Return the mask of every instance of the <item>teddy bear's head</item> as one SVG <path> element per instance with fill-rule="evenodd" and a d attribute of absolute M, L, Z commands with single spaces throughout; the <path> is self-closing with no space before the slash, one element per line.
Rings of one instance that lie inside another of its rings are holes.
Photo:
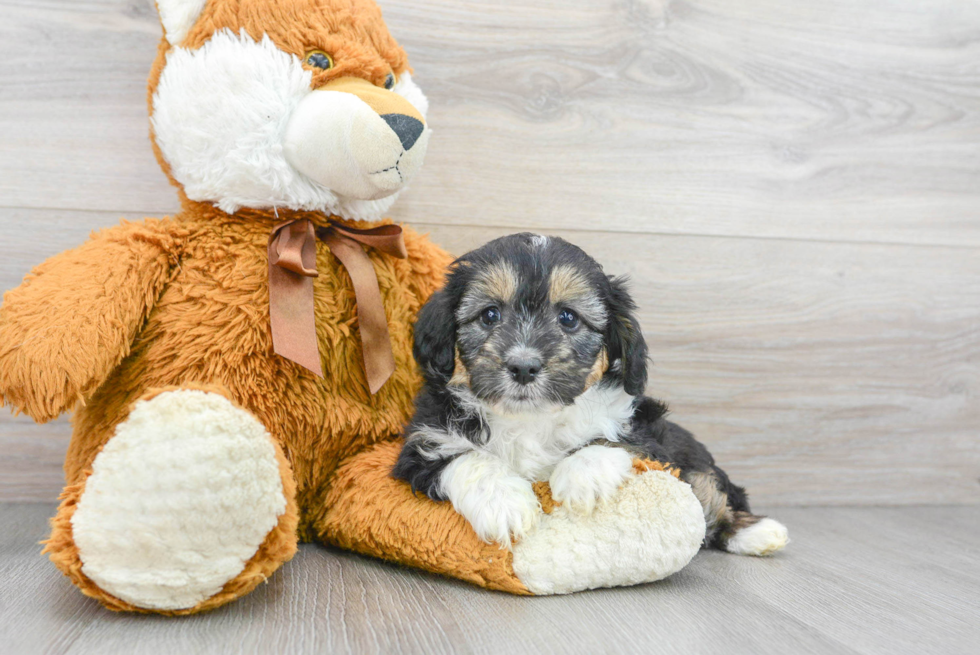
<path fill-rule="evenodd" d="M 243 207 L 323 211 L 351 218 L 374 219 L 387 210 L 421 165 L 431 130 L 426 123 L 427 100 L 411 78 L 405 53 L 389 33 L 373 0 L 156 0 L 165 35 L 148 85 L 152 134 L 160 163 L 190 200 L 212 203 L 229 214 Z"/>

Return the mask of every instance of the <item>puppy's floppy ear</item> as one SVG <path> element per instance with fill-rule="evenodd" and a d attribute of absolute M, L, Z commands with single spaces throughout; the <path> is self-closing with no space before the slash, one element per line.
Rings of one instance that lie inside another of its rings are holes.
<path fill-rule="evenodd" d="M 610 292 L 609 303 L 610 315 L 606 338 L 610 361 L 620 360 L 621 373 L 625 392 L 636 397 L 643 393 L 647 379 L 647 347 L 639 324 L 634 313 L 636 306 L 626 288 L 627 280 L 622 277 L 616 278 L 609 276 Z"/>
<path fill-rule="evenodd" d="M 456 322 L 451 298 L 448 292 L 444 290 L 433 294 L 419 312 L 415 325 L 413 354 L 425 377 L 428 381 L 448 382 L 454 373 L 455 363 Z"/>

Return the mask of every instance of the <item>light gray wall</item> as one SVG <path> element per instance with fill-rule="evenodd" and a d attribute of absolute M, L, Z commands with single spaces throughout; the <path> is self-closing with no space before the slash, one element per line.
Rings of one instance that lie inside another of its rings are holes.
<path fill-rule="evenodd" d="M 587 248 L 615 273 L 631 273 L 653 359 L 650 392 L 671 402 L 675 418 L 696 431 L 730 472 L 762 504 L 837 504 L 980 503 L 980 4 L 955 0 L 691 1 L 382 0 L 389 27 L 409 52 L 417 80 L 430 96 L 433 136 L 424 170 L 393 212 L 457 253 L 511 231 L 530 229 L 565 237 Z M 151 0 L 1 0 L 0 22 L 0 290 L 14 287 L 35 262 L 82 241 L 93 228 L 175 210 L 176 198 L 152 156 L 147 137 L 145 79 L 161 33 Z M 39 426 L 0 409 L 0 499 L 51 500 L 59 492 L 68 421 Z"/>

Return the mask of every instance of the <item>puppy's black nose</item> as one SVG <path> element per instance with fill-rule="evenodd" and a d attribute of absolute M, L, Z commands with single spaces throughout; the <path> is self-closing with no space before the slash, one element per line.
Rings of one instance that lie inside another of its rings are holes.
<path fill-rule="evenodd" d="M 380 116 L 391 128 L 399 138 L 405 151 L 410 150 L 424 130 L 425 127 L 423 123 L 417 119 L 403 114 L 396 114 L 385 114 Z"/>
<path fill-rule="evenodd" d="M 508 370 L 512 378 L 521 385 L 526 385 L 534 381 L 535 377 L 540 371 L 542 366 L 540 359 L 534 358 L 514 358 L 507 361 Z"/>

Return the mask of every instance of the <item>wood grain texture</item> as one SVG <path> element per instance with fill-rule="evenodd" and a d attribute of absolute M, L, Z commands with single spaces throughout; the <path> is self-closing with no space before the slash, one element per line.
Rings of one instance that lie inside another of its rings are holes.
<path fill-rule="evenodd" d="M 667 400 L 675 419 L 696 433 L 737 483 L 746 485 L 753 497 L 766 504 L 980 503 L 980 286 L 980 256 L 974 251 L 947 248 L 587 232 L 557 232 L 583 246 L 613 274 L 628 274 L 653 363 L 647 393 Z M 496 229 L 438 228 L 432 235 L 457 253 L 504 232 Z"/>
<path fill-rule="evenodd" d="M 651 653 L 686 655 L 705 652 L 748 653 L 972 653 L 980 636 L 975 610 L 980 604 L 980 508 L 782 508 L 777 516 L 788 524 L 794 541 L 780 556 L 770 559 L 747 558 L 702 551 L 686 569 L 664 581 L 638 587 L 594 591 L 563 597 L 523 598 L 485 591 L 457 582 L 312 545 L 302 546 L 295 559 L 249 596 L 211 613 L 178 619 L 110 613 L 82 595 L 39 555 L 36 541 L 44 537 L 52 504 L 0 505 L 0 641 L 8 653 L 286 653 Z"/>
<path fill-rule="evenodd" d="M 980 404 L 975 401 L 980 389 L 980 257 L 971 250 L 940 247 L 856 244 L 570 231 L 552 233 L 581 243 L 613 274 L 629 274 L 653 362 L 648 393 L 669 401 L 675 419 L 696 433 L 738 483 L 747 486 L 753 498 L 767 505 L 948 503 L 980 504 Z M 52 500 L 60 489 L 60 464 L 69 431 L 66 423 L 35 427 L 22 417 L 15 422 L 0 420 L 0 474 L 0 499 Z M 61 230 L 53 250 L 60 250 L 69 238 L 83 239 L 98 213 L 0 210 L 0 227 L 20 220 L 44 227 L 42 234 Z M 448 227 L 421 223 L 414 225 L 458 255 L 508 231 L 500 228 Z M 22 273 L 8 265 L 0 281 L 13 285 Z M 30 462 L 37 462 L 38 478 L 33 477 Z M 110 225 L 116 217 L 104 214 L 101 219 Z"/>
<path fill-rule="evenodd" d="M 397 211 L 402 218 L 433 223 L 797 238 L 980 246 L 980 5 L 952 0 L 900 0 L 804 2 L 702 0 L 540 1 L 385 0 L 381 3 L 393 34 L 406 46 L 421 84 L 430 96 L 434 133 L 424 171 Z M 0 204 L 11 206 L 93 209 L 132 213 L 173 211 L 177 201 L 146 146 L 147 128 L 144 82 L 161 31 L 150 0 L 1 0 L 0 5 Z"/>
<path fill-rule="evenodd" d="M 46 501 L 57 499 L 64 485 L 63 463 L 71 434 L 71 426 L 66 416 L 45 425 L 38 425 L 26 416 L 12 416 L 4 407 L 0 411 L 0 501 Z"/>
<path fill-rule="evenodd" d="M 380 0 L 391 28 L 410 53 L 417 78 L 431 97 L 434 132 L 425 168 L 393 213 L 459 253 L 512 230 L 531 229 L 562 235 L 584 246 L 616 273 L 631 273 L 654 360 L 650 392 L 669 400 L 679 421 L 696 431 L 734 476 L 763 504 L 980 503 L 980 29 L 980 3 L 902 0 L 802 2 L 695 0 L 562 1 Z M 177 209 L 176 195 L 159 170 L 147 142 L 145 78 L 161 32 L 151 0 L 0 0 L 0 291 L 16 286 L 33 264 L 84 240 L 92 229 Z M 69 431 L 66 420 L 40 427 L 0 411 L 0 499 L 51 500 L 60 488 L 60 466 Z"/>

